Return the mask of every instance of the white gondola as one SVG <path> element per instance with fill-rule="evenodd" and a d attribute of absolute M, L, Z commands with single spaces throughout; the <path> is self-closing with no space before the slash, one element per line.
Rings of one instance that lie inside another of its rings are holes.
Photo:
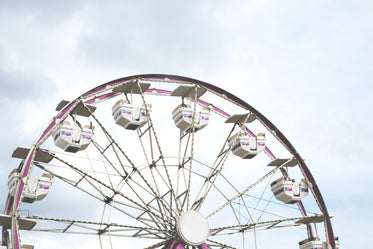
<path fill-rule="evenodd" d="M 86 149 L 90 143 L 94 134 L 94 127 L 90 125 L 85 125 L 82 129 L 76 125 L 73 126 L 69 121 L 64 121 L 62 124 L 58 125 L 52 135 L 54 139 L 55 145 L 67 152 L 71 152 L 75 153 L 82 150 Z"/>
<path fill-rule="evenodd" d="M 287 178 L 282 177 L 278 179 L 271 183 L 271 190 L 273 193 L 276 199 L 281 201 L 285 203 L 286 204 L 293 204 L 300 201 L 301 200 L 308 195 L 309 190 L 308 189 L 308 185 L 305 180 L 306 179 L 302 179 L 300 183 L 295 182 L 295 180 L 291 180 Z"/>
<path fill-rule="evenodd" d="M 313 238 L 306 239 L 300 242 L 299 241 L 300 249 L 329 249 L 332 247 L 328 247 L 327 243 L 322 241 L 317 237 L 313 237 Z M 339 249 L 340 244 L 339 241 L 338 237 L 335 237 L 335 249 Z"/>
<path fill-rule="evenodd" d="M 339 249 L 340 245 L 339 238 L 337 237 L 335 237 L 335 249 Z M 323 249 L 329 249 L 327 244 L 325 241 L 323 245 L 324 246 Z"/>
<path fill-rule="evenodd" d="M 119 100 L 113 107 L 112 110 L 112 114 L 114 119 L 116 123 L 117 124 L 125 128 L 125 129 L 134 130 L 143 126 L 148 122 L 148 116 L 146 110 L 147 109 L 150 114 L 152 105 L 150 104 L 146 104 L 146 108 L 145 109 L 145 105 L 140 106 L 142 107 L 132 106 L 134 105 L 128 103 L 126 100 L 122 99 L 123 100 Z"/>
<path fill-rule="evenodd" d="M 200 110 L 195 112 L 194 116 L 195 116 L 194 124 L 193 121 L 193 111 L 191 107 L 189 105 L 181 104 L 173 110 L 172 115 L 172 117 L 175 123 L 176 127 L 177 127 L 183 131 L 184 131 L 188 132 L 192 130 L 192 123 L 193 123 L 193 127 L 195 132 L 203 128 L 208 124 L 210 116 L 210 109 L 206 107 L 204 107 Z"/>
<path fill-rule="evenodd" d="M 38 201 L 44 199 L 46 195 L 47 195 L 52 184 L 52 182 L 53 176 L 45 173 L 39 178 L 32 177 L 28 177 L 24 187 L 24 190 L 22 200 L 23 202 L 32 203 L 35 201 Z M 8 178 L 9 194 L 14 197 L 17 183 L 20 179 L 19 172 L 15 168 L 10 174 Z"/>
<path fill-rule="evenodd" d="M 233 154 L 240 157 L 244 159 L 250 159 L 252 158 L 265 149 L 265 134 L 263 133 L 259 133 L 256 137 L 252 136 L 249 136 L 249 134 L 245 132 L 240 132 L 236 134 L 229 138 L 228 143 L 231 150 Z"/>
<path fill-rule="evenodd" d="M 323 245 L 324 243 L 317 237 L 312 237 L 314 238 L 309 238 L 299 242 L 300 249 L 324 249 Z"/>

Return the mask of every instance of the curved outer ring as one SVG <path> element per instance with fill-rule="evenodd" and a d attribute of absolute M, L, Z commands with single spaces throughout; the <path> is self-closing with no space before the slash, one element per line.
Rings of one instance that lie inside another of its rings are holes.
<path fill-rule="evenodd" d="M 208 83 L 198 80 L 182 76 L 162 74 L 140 74 L 142 75 L 137 75 L 125 77 L 108 82 L 98 86 L 85 93 L 69 103 L 66 107 L 58 113 L 41 135 L 35 142 L 31 148 L 29 153 L 25 161 L 26 162 L 20 174 L 22 179 L 26 179 L 30 171 L 35 152 L 43 141 L 47 138 L 57 124 L 55 120 L 57 119 L 64 118 L 79 102 L 81 98 L 86 98 L 93 97 L 93 101 L 96 99 L 95 95 L 105 90 L 107 86 L 113 87 L 126 81 L 136 78 L 150 80 L 163 80 L 167 79 L 186 84 L 196 84 L 203 87 L 220 96 L 238 105 L 256 115 L 257 119 L 270 130 L 275 137 L 279 140 L 296 159 L 301 170 L 306 179 L 311 185 L 311 190 L 316 200 L 319 207 L 325 218 L 325 227 L 328 243 L 333 249 L 335 249 L 335 243 L 334 236 L 329 214 L 327 208 L 320 191 L 310 171 L 302 158 L 291 143 L 279 129 L 260 112 L 250 105 L 236 96 L 220 88 Z M 18 226 L 16 216 L 20 206 L 22 193 L 24 188 L 24 181 L 19 181 L 16 188 L 16 194 L 13 202 L 7 202 L 6 213 L 8 216 L 12 212 L 12 244 L 14 249 L 20 249 Z M 100 99 L 105 99 L 115 95 L 117 93 L 109 93 L 98 98 Z"/>

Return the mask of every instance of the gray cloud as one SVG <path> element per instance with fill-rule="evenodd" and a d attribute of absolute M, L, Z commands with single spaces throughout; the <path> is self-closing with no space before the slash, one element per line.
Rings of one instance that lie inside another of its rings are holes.
<path fill-rule="evenodd" d="M 36 76 L 38 75 L 23 74 L 22 72 L 16 73 L 15 72 L 11 73 L 0 72 L 0 79 L 2 91 L 0 94 L 1 101 L 10 101 L 11 103 L 16 105 L 21 102 L 26 102 L 30 101 L 42 103 L 49 98 L 53 99 L 55 96 L 52 94 L 56 92 L 56 86 L 53 81 L 44 77 Z"/>
<path fill-rule="evenodd" d="M 196 65 L 204 66 L 208 71 L 209 61 L 213 60 L 216 66 L 223 63 L 224 50 L 219 50 L 224 34 L 219 32 L 207 7 L 198 2 L 194 5 L 170 2 L 170 8 L 165 8 L 154 2 L 143 3 L 134 5 L 128 2 L 122 5 L 114 5 L 98 4 L 88 13 L 82 12 L 87 21 L 87 29 L 91 31 L 82 36 L 78 44 L 78 54 L 89 64 L 93 63 L 101 67 L 119 67 L 137 71 L 140 64 L 142 70 L 168 70 L 173 71 L 190 68 Z M 101 15 L 102 11 L 112 13 L 108 16 Z"/>
<path fill-rule="evenodd" d="M 39 25 L 44 26 L 51 26 L 56 25 L 69 19 L 73 18 L 75 11 L 85 5 L 86 1 L 81 1 L 69 0 L 62 2 L 53 2 L 38 0 L 32 3 L 28 1 L 0 1 L 0 13 L 7 13 L 16 14 L 21 17 L 26 15 L 27 16 L 31 16 L 37 21 Z"/>
<path fill-rule="evenodd" d="M 57 103 L 55 94 L 56 92 L 56 86 L 54 82 L 42 76 L 19 72 L 6 72 L 0 67 L 0 84 L 1 88 L 0 95 L 0 100 L 2 104 L 0 106 L 0 112 L 2 116 L 0 124 L 0 129 L 2 132 L 2 142 L 0 145 L 0 156 L 2 159 L 0 162 L 0 174 L 4 180 L 0 187 L 0 193 L 7 193 L 7 178 L 10 171 L 14 168 L 18 167 L 20 160 L 11 158 L 11 155 L 14 149 L 19 146 L 30 146 L 38 135 L 42 126 L 47 124 L 47 120 L 35 118 L 38 112 L 44 112 L 49 109 L 53 115 L 53 106 L 46 107 L 44 103 Z M 34 123 L 39 130 L 35 130 L 34 133 L 25 130 L 25 126 L 30 122 Z M 3 195 L 1 201 L 0 208 L 3 209 L 3 205 L 5 205 L 6 195 Z"/>

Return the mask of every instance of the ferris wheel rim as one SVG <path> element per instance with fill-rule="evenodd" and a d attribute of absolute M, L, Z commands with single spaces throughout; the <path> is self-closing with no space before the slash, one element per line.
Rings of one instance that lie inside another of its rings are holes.
<path fill-rule="evenodd" d="M 215 94 L 251 112 L 256 115 L 258 120 L 270 130 L 275 137 L 280 140 L 287 149 L 296 159 L 303 174 L 311 184 L 311 190 L 318 205 L 325 218 L 325 228 L 327 232 L 327 238 L 330 245 L 334 246 L 334 236 L 329 214 L 327 208 L 320 191 L 308 167 L 300 155 L 294 147 L 281 131 L 268 119 L 256 109 L 238 97 L 221 88 L 206 82 L 187 77 L 177 75 L 165 74 L 139 74 L 137 75 L 127 76 L 110 81 L 93 88 L 78 97 L 65 106 L 55 117 L 58 119 L 62 119 L 83 99 L 90 100 L 95 99 L 98 94 L 106 90 L 108 85 L 112 87 L 133 79 L 156 80 L 154 81 L 161 80 L 182 84 L 194 84 L 205 88 Z M 57 124 L 54 119 L 35 141 L 30 150 L 28 155 L 25 160 L 25 167 L 22 169 L 21 174 L 22 178 L 27 177 L 36 152 L 39 149 L 41 141 L 46 138 Z M 20 181 L 14 200 L 13 205 L 5 207 L 8 215 L 13 211 L 13 213 L 17 213 L 19 209 L 21 201 L 21 197 L 24 185 L 22 181 Z M 14 227 L 12 230 L 13 236 L 18 239 L 18 224 L 16 223 L 16 219 L 13 219 Z M 115 93 L 110 94 L 105 97 L 111 97 L 115 96 Z"/>

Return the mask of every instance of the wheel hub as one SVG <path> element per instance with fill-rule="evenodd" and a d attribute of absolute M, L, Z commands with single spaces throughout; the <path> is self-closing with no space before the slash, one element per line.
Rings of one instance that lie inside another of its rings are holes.
<path fill-rule="evenodd" d="M 184 212 L 178 219 L 176 228 L 178 236 L 187 244 L 193 246 L 197 246 L 203 244 L 209 235 L 209 225 L 206 218 L 198 212 L 193 210 L 189 210 L 191 211 Z"/>

